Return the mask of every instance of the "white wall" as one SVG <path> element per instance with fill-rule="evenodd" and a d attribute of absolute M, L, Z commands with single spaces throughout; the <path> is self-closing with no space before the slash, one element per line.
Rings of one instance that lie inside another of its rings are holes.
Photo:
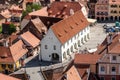
<path fill-rule="evenodd" d="M 60 49 L 61 44 L 52 31 L 50 27 L 50 29 L 49 29 L 47 34 L 41 41 L 41 52 L 39 56 L 39 58 L 43 58 L 42 59 L 42 60 L 49 61 L 51 61 L 52 55 L 52 53 L 57 53 L 59 55 L 59 59 L 61 59 L 58 61 L 62 61 L 62 60 L 61 56 L 62 58 L 61 53 L 61 47 Z M 53 46 L 55 45 L 56 46 L 56 50 L 54 50 Z M 48 49 L 45 49 L 45 45 L 47 45 Z M 40 56 L 41 56 L 42 57 L 40 57 Z"/>

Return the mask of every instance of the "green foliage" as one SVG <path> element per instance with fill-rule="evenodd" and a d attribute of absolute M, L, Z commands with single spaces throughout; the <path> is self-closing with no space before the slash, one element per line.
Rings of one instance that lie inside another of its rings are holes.
<path fill-rule="evenodd" d="M 26 10 L 28 13 L 31 12 L 32 12 L 32 8 L 31 5 L 27 5 Z"/>
<path fill-rule="evenodd" d="M 16 26 L 15 25 L 11 23 L 9 27 L 9 32 L 10 36 L 13 32 L 16 32 Z"/>
<path fill-rule="evenodd" d="M 2 26 L 0 26 L 0 33 L 2 33 Z"/>
<path fill-rule="evenodd" d="M 34 9 L 35 11 L 41 9 L 41 5 L 37 4 L 28 4 L 26 7 L 26 11 L 23 11 L 22 15 L 22 19 L 29 13 L 33 11 Z"/>
<path fill-rule="evenodd" d="M 41 9 L 41 6 L 38 4 L 32 4 L 31 8 L 32 6 L 32 10 L 33 8 L 35 11 Z"/>
<path fill-rule="evenodd" d="M 22 14 L 22 19 L 29 13 L 27 11 L 23 11 Z"/>

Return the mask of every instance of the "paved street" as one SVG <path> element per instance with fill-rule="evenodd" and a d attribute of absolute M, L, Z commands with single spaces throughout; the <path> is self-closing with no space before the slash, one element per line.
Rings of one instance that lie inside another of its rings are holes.
<path fill-rule="evenodd" d="M 97 47 L 97 45 L 102 43 L 102 42 L 105 38 L 107 34 L 106 33 L 104 29 L 103 30 L 103 26 L 105 23 L 100 24 L 102 23 L 97 23 L 95 26 L 91 27 L 90 35 L 90 39 L 83 45 L 81 46 L 79 50 L 85 50 L 85 48 L 89 49 L 93 49 Z M 110 24 L 108 23 L 106 24 L 113 25 L 115 24 L 111 23 Z"/>

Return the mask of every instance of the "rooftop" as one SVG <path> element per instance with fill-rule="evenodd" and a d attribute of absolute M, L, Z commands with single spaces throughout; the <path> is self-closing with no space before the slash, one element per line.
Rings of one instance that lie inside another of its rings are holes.
<path fill-rule="evenodd" d="M 0 73 L 0 79 L 9 80 L 22 80 L 20 79 L 19 79 L 6 75 Z"/>
<path fill-rule="evenodd" d="M 74 15 L 73 15 L 68 18 L 65 19 L 60 21 L 52 26 L 51 27 L 51 28 L 53 31 L 55 35 L 62 44 L 64 44 L 66 42 L 79 32 L 85 28 L 89 25 L 89 23 L 81 11 L 76 12 Z"/>

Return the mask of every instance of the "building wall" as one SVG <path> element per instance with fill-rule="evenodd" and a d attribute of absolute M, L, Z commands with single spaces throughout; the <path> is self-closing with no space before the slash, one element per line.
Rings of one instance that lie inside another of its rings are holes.
<path fill-rule="evenodd" d="M 50 27 L 50 29 L 48 31 L 47 35 L 42 39 L 41 44 L 41 52 L 39 56 L 39 60 L 40 59 L 47 61 L 51 61 L 52 55 L 52 53 L 57 53 L 59 56 L 59 61 L 61 62 L 62 61 L 61 48 L 62 44 L 60 42 L 56 37 L 52 31 Z M 53 49 L 53 46 L 56 46 L 56 50 Z M 45 44 L 47 47 L 47 49 L 45 49 Z"/>
<path fill-rule="evenodd" d="M 95 18 L 95 3 L 89 3 L 89 12 L 88 17 L 93 18 Z"/>
<path fill-rule="evenodd" d="M 81 45 L 83 45 L 89 38 L 90 28 L 89 26 L 87 27 L 83 30 L 82 30 L 77 34 L 70 39 L 66 42 L 63 44 L 60 43 L 60 42 L 56 37 L 52 31 L 51 28 L 49 29 L 47 35 L 42 39 L 41 44 L 41 52 L 39 56 L 40 60 L 42 57 L 42 60 L 49 61 L 51 61 L 52 53 L 57 53 L 59 56 L 59 61 L 62 62 L 66 60 L 70 60 L 68 59 L 72 57 L 71 55 L 76 52 L 77 52 Z M 53 49 L 53 46 L 56 46 L 56 50 Z M 47 49 L 45 49 L 45 45 L 47 45 Z"/>
<path fill-rule="evenodd" d="M 114 3 L 110 3 L 109 8 L 109 16 L 110 20 L 120 20 L 120 3 L 118 1 L 118 4 Z M 115 8 L 115 6 L 116 6 L 116 7 Z"/>
<path fill-rule="evenodd" d="M 98 75 L 99 75 L 99 77 L 104 77 L 105 78 L 105 80 L 111 80 L 112 77 L 115 77 L 116 78 L 116 80 L 120 80 L 120 57 L 119 54 L 106 54 L 106 56 L 103 56 L 104 59 L 103 59 L 98 63 Z M 114 56 L 116 56 L 116 58 Z M 115 68 L 115 70 L 114 69 Z M 114 58 L 113 57 L 114 57 Z M 114 67 L 114 68 L 113 67 Z"/>
<path fill-rule="evenodd" d="M 106 0 L 98 0 L 98 1 L 95 6 L 95 18 L 98 20 L 103 20 L 101 21 L 108 20 L 108 18 L 109 6 L 108 2 L 110 1 Z"/>
<path fill-rule="evenodd" d="M 17 63 L 1 63 L 0 66 L 0 72 L 4 73 L 6 69 L 7 70 L 10 72 L 13 72 L 21 67 L 21 65 L 19 61 L 15 62 Z M 3 69 L 2 64 L 6 65 L 5 66 Z M 7 67 L 10 65 L 13 67 L 11 68 Z"/>
<path fill-rule="evenodd" d="M 101 75 L 98 77 L 102 78 L 100 77 L 104 77 L 104 80 L 110 80 L 114 80 L 114 79 L 112 79 L 114 76 L 115 79 L 115 80 L 119 80 L 120 80 L 120 75 Z M 101 78 L 101 80 L 102 80 L 102 79 Z"/>

